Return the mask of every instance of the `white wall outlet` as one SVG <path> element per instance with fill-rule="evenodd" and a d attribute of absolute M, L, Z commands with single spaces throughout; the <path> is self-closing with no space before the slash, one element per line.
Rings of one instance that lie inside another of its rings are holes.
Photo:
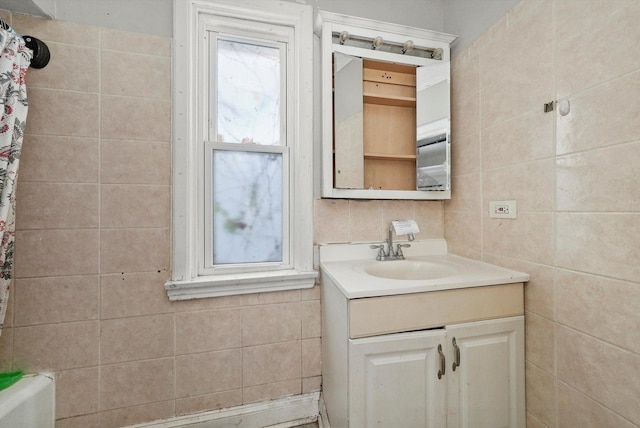
<path fill-rule="evenodd" d="M 489 214 L 490 218 L 506 218 L 513 219 L 517 218 L 517 205 L 515 200 L 510 200 L 506 201 L 490 201 L 489 206 Z"/>

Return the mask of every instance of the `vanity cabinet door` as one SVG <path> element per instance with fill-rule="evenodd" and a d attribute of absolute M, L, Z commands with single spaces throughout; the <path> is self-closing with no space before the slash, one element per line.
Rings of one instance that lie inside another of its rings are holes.
<path fill-rule="evenodd" d="M 524 329 L 524 316 L 515 317 L 447 326 L 448 372 L 448 413 L 447 428 L 525 428 Z"/>
<path fill-rule="evenodd" d="M 349 347 L 349 428 L 376 427 L 383 427 L 441 428 L 446 426 L 446 376 L 438 377 L 438 373 L 443 362 L 445 345 L 445 329 L 439 329 L 350 340 Z"/>

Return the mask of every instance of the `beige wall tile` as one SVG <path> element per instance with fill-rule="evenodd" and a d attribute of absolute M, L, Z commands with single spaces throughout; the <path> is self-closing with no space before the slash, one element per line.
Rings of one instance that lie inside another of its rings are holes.
<path fill-rule="evenodd" d="M 562 211 L 640 211 L 640 179 L 637 166 L 629 159 L 640 159 L 640 142 L 598 149 L 557 158 L 557 210 Z"/>
<path fill-rule="evenodd" d="M 58 42 L 68 44 L 87 46 L 98 47 L 99 37 L 98 27 L 75 23 L 58 20 L 53 20 L 14 13 L 12 16 L 12 25 L 20 34 L 33 34 L 45 42 Z"/>
<path fill-rule="evenodd" d="M 99 137 L 99 119 L 98 115 L 99 105 L 99 94 L 66 91 L 37 88 L 30 88 L 29 93 L 29 107 L 28 118 L 25 132 L 31 134 L 66 136 L 77 137 Z"/>
<path fill-rule="evenodd" d="M 180 313 L 176 315 L 176 355 L 207 351 L 212 351 L 238 348 L 242 347 L 242 318 L 240 308 L 234 309 L 224 309 L 212 311 L 207 311 Z"/>
<path fill-rule="evenodd" d="M 148 316 L 105 320 L 101 321 L 101 364 L 107 364 L 172 356 L 174 352 L 174 314 L 163 314 Z"/>
<path fill-rule="evenodd" d="M 170 184 L 171 164 L 171 144 L 137 141 L 101 140 L 101 183 L 151 184 Z"/>
<path fill-rule="evenodd" d="M 445 236 L 450 250 L 455 247 L 460 251 L 469 251 L 480 252 L 482 248 L 481 233 L 481 216 L 479 212 L 455 212 L 445 211 L 444 222 L 445 220 Z M 462 254 L 458 252 L 455 254 Z"/>
<path fill-rule="evenodd" d="M 310 288 L 302 289 L 300 291 L 300 296 L 302 301 L 316 300 L 320 300 L 320 286 L 317 282 L 314 287 Z"/>
<path fill-rule="evenodd" d="M 12 290 L 14 300 L 17 310 L 15 314 L 15 326 L 21 326 L 98 319 L 99 315 L 100 288 L 98 275 L 90 276 L 54 277 L 23 279 L 16 279 Z"/>
<path fill-rule="evenodd" d="M 163 142 L 169 142 L 171 137 L 171 102 L 167 100 L 161 100 L 146 98 L 140 98 L 106 95 L 102 95 L 101 100 L 101 136 L 106 139 L 139 140 Z"/>
<path fill-rule="evenodd" d="M 526 393 L 527 411 L 550 427 L 555 426 L 555 420 L 556 380 L 552 375 L 540 369 L 534 365 L 526 363 Z"/>
<path fill-rule="evenodd" d="M 527 413 L 526 418 L 526 427 L 529 428 L 548 428 L 548 425 L 544 424 L 544 422 L 543 422 L 532 414 L 531 413 Z"/>
<path fill-rule="evenodd" d="M 557 154 L 563 154 L 612 145 L 620 143 L 640 140 L 640 129 L 637 125 L 637 118 L 640 111 L 640 70 L 616 80 L 608 82 L 569 98 L 571 109 L 569 115 L 557 117 Z"/>
<path fill-rule="evenodd" d="M 101 228 L 170 227 L 171 203 L 170 186 L 166 185 L 155 186 L 143 185 L 112 185 L 102 184 L 101 189 Z"/>
<path fill-rule="evenodd" d="M 301 346 L 300 341 L 292 341 L 280 343 L 250 347 L 244 347 L 242 360 L 243 386 L 246 387 L 290 380 L 300 379 L 301 369 Z"/>
<path fill-rule="evenodd" d="M 101 273 L 160 271 L 169 269 L 169 229 L 112 229 L 101 231 L 100 242 L 100 257 Z"/>
<path fill-rule="evenodd" d="M 575 427 L 588 428 L 617 427 L 615 428 L 635 428 L 637 426 L 619 416 L 599 403 L 591 399 L 563 382 L 558 382 L 558 428 L 571 428 Z"/>
<path fill-rule="evenodd" d="M 558 331 L 558 378 L 578 390 L 586 394 L 637 425 L 640 421 L 640 409 L 637 405 L 637 398 L 640 394 L 640 373 L 637 369 L 640 365 L 640 355 L 626 351 L 580 333 L 561 327 Z"/>
<path fill-rule="evenodd" d="M 99 371 L 98 367 L 92 367 L 88 368 L 62 371 L 55 374 L 56 399 L 56 418 L 61 419 L 73 416 L 95 413 L 98 411 L 98 391 Z"/>
<path fill-rule="evenodd" d="M 530 280 L 526 283 L 524 288 L 525 300 L 525 310 L 550 320 L 555 320 L 554 307 L 555 309 L 554 284 L 554 268 L 548 266 L 531 263 L 525 261 L 504 257 L 492 255 L 483 255 L 483 261 L 530 274 Z"/>
<path fill-rule="evenodd" d="M 452 134 L 453 138 L 458 139 L 478 134 L 480 130 L 480 98 L 478 94 L 472 94 L 469 96 L 462 99 L 458 102 L 451 105 L 451 120 Z"/>
<path fill-rule="evenodd" d="M 301 302 L 301 336 L 303 339 L 321 337 L 321 304 L 319 300 L 312 300 L 310 301 Z"/>
<path fill-rule="evenodd" d="M 244 306 L 242 297 L 245 295 L 236 295 L 234 296 L 225 296 L 212 298 L 187 300 L 172 302 L 172 304 L 176 312 L 185 312 L 205 310 L 212 310 Z M 167 294 L 163 289 L 163 293 Z"/>
<path fill-rule="evenodd" d="M 633 5 L 637 6 L 634 1 L 622 0 L 564 0 L 555 2 L 555 32 L 556 40 L 566 40 L 581 33 L 590 31 L 599 26 L 605 26 L 610 25 L 610 21 L 615 21 L 619 15 L 614 11 L 623 11 L 628 7 Z"/>
<path fill-rule="evenodd" d="M 194 396 L 182 398 L 175 401 L 176 415 L 183 415 L 206 411 L 213 409 L 220 409 L 238 406 L 243 404 L 242 399 L 242 389 L 237 389 L 235 390 L 225 391 L 217 393 Z"/>
<path fill-rule="evenodd" d="M 554 177 L 555 163 L 553 159 L 547 159 L 512 165 L 497 169 L 486 171 L 482 176 L 483 198 L 483 206 L 488 213 L 489 202 L 497 200 L 516 200 L 518 213 L 527 212 L 548 212 L 553 210 L 554 204 L 554 192 L 555 182 Z"/>
<path fill-rule="evenodd" d="M 100 426 L 99 415 L 97 414 L 85 415 L 63 419 L 56 420 L 55 424 L 56 428 L 101 428 Z"/>
<path fill-rule="evenodd" d="M 560 267 L 633 281 L 637 280 L 640 270 L 635 252 L 630 250 L 637 247 L 640 235 L 640 215 L 635 213 L 628 214 L 624 213 L 600 214 L 594 213 L 561 213 L 557 215 L 556 263 Z"/>
<path fill-rule="evenodd" d="M 101 311 L 102 319 L 116 318 L 165 313 L 170 313 L 174 311 L 174 306 L 168 299 L 164 286 L 169 277 L 168 271 L 159 272 L 135 273 L 100 275 Z"/>
<path fill-rule="evenodd" d="M 246 307 L 242 309 L 242 346 L 250 346 L 270 343 L 291 341 L 301 338 L 301 322 L 300 303 L 296 302 L 294 303 L 289 303 L 270 305 Z"/>
<path fill-rule="evenodd" d="M 20 173 L 20 184 L 31 181 L 39 181 L 89 183 L 97 183 L 100 171 L 99 166 L 99 139 L 32 135 L 25 135 L 21 152 Z"/>
<path fill-rule="evenodd" d="M 0 371 L 5 372 L 12 371 L 14 344 L 14 333 L 12 327 L 7 327 L 5 317 L 5 324 L 2 330 L 2 333 L 0 337 Z"/>
<path fill-rule="evenodd" d="M 559 97 L 564 97 L 590 87 L 640 69 L 640 47 L 634 42 L 640 38 L 640 30 L 635 24 L 640 18 L 640 5 L 636 2 L 630 1 L 622 3 L 614 1 L 596 20 L 592 16 L 587 18 L 595 24 L 574 36 L 557 40 L 557 89 Z M 592 13 L 589 7 L 594 5 L 595 1 L 587 1 L 587 7 L 583 7 L 586 11 L 577 11 L 574 2 L 569 1 L 567 6 L 563 5 L 559 6 L 561 20 L 566 21 L 564 14 L 570 10 L 579 15 L 587 15 Z M 594 56 L 593 52 L 603 52 Z M 597 9 L 603 2 L 598 2 Z M 611 44 L 612 39 L 617 42 Z"/>
<path fill-rule="evenodd" d="M 451 87 L 451 92 L 452 104 L 456 104 L 462 100 L 471 96 L 479 94 L 479 57 L 477 51 L 471 48 L 466 48 L 452 59 L 451 64 L 451 81 L 455 83 Z"/>
<path fill-rule="evenodd" d="M 640 316 L 637 303 L 640 299 L 640 289 L 636 283 L 618 281 L 606 278 L 566 271 L 558 270 L 556 276 L 557 316 L 558 322 L 634 352 L 640 354 L 640 331 L 636 328 L 640 323 Z"/>
<path fill-rule="evenodd" d="M 349 200 L 349 232 L 348 237 L 349 241 L 376 241 L 382 238 L 382 202 L 378 200 L 367 200 L 363 201 L 353 200 Z"/>
<path fill-rule="evenodd" d="M 317 199 L 314 202 L 314 243 L 341 243 L 347 241 L 349 234 L 349 201 L 345 200 Z"/>
<path fill-rule="evenodd" d="M 44 69 L 29 69 L 26 80 L 28 88 L 45 88 L 97 93 L 99 89 L 98 48 L 47 42 L 52 59 Z"/>
<path fill-rule="evenodd" d="M 35 229 L 86 229 L 97 228 L 99 224 L 99 191 L 97 184 L 56 183 L 32 182 L 20 182 L 16 198 L 16 229 L 20 230 Z"/>
<path fill-rule="evenodd" d="M 489 127 L 537 108 L 541 108 L 542 104 L 554 99 L 553 63 L 549 61 L 540 61 L 539 58 L 552 57 L 551 43 L 553 38 L 551 17 L 552 1 L 538 3 L 528 2 L 532 7 L 527 13 L 512 14 L 508 15 L 508 27 L 503 31 L 497 31 L 481 49 L 480 70 L 482 129 Z M 527 45 L 527 49 L 521 48 Z"/>
<path fill-rule="evenodd" d="M 482 130 L 482 165 L 484 169 L 489 169 L 551 157 L 555 155 L 554 138 L 554 118 L 553 114 L 544 113 L 542 107 Z"/>
<path fill-rule="evenodd" d="M 322 382 L 322 376 L 314 376 L 316 377 L 304 378 L 302 380 L 302 393 L 306 393 L 313 392 L 321 390 Z"/>
<path fill-rule="evenodd" d="M 458 137 L 456 128 L 452 128 L 451 151 L 451 172 L 452 176 L 468 174 L 473 172 L 477 172 L 481 170 L 480 143 L 480 132 L 470 135 Z"/>
<path fill-rule="evenodd" d="M 302 290 L 289 290 L 287 291 L 282 291 L 262 293 L 245 294 L 240 296 L 240 301 L 242 306 L 260 305 L 282 303 L 297 302 L 301 300 L 301 294 Z"/>
<path fill-rule="evenodd" d="M 416 239 L 444 239 L 444 201 L 415 201 L 415 219 L 421 232 L 416 237 Z"/>
<path fill-rule="evenodd" d="M 171 80 L 171 62 L 169 57 L 161 57 L 102 50 L 101 55 L 101 69 L 102 83 L 101 90 L 103 94 L 132 96 L 165 99 L 170 99 Z"/>
<path fill-rule="evenodd" d="M 104 28 L 100 28 L 101 44 L 102 49 L 128 52 L 167 57 L 171 56 L 171 39 L 164 37 L 145 34 L 118 30 Z"/>
<path fill-rule="evenodd" d="M 525 345 L 526 353 L 525 357 L 526 361 L 551 374 L 555 373 L 555 324 L 551 321 L 526 311 L 525 320 Z"/>
<path fill-rule="evenodd" d="M 275 399 L 290 395 L 301 394 L 301 382 L 298 378 L 294 380 L 291 380 L 271 383 L 262 385 L 251 386 L 243 388 L 244 404 L 254 403 L 256 402 Z"/>
<path fill-rule="evenodd" d="M 176 357 L 176 384 L 175 397 L 179 398 L 235 390 L 242 387 L 242 378 L 243 374 L 242 363 L 242 349 L 190 354 Z"/>
<path fill-rule="evenodd" d="M 503 72 L 498 82 L 483 86 L 481 91 L 480 114 L 482 119 L 481 128 L 485 129 L 533 110 L 541 109 L 544 103 L 552 101 L 555 95 L 553 73 L 553 64 L 547 61 L 540 61 L 537 56 L 528 54 L 524 59 L 511 65 L 502 63 L 498 66 L 503 67 Z M 549 57 L 553 53 L 549 51 L 541 54 L 541 57 Z"/>
<path fill-rule="evenodd" d="M 82 275 L 98 273 L 98 263 L 99 247 L 97 230 L 40 230 L 18 231 L 16 234 L 14 270 L 16 278 Z"/>
<path fill-rule="evenodd" d="M 477 212 L 481 210 L 482 190 L 482 177 L 480 173 L 474 173 L 470 174 L 453 176 L 451 181 L 452 185 L 452 199 L 444 202 L 445 210 L 450 211 L 456 211 Z"/>
<path fill-rule="evenodd" d="M 100 410 L 108 410 L 157 402 L 172 399 L 174 395 L 174 358 L 169 358 L 123 363 L 102 366 L 100 373 Z"/>
<path fill-rule="evenodd" d="M 155 421 L 163 419 L 167 419 L 174 416 L 174 400 L 164 401 L 136 406 L 122 408 L 101 412 L 99 415 L 101 428 L 116 428 L 128 426 L 151 421 Z"/>
<path fill-rule="evenodd" d="M 309 339 L 302 340 L 302 377 L 306 378 L 321 375 L 321 342 L 320 338 L 315 338 Z"/>
<path fill-rule="evenodd" d="M 14 367 L 31 373 L 43 370 L 61 370 L 95 366 L 98 364 L 99 350 L 99 321 L 84 321 L 78 322 L 22 327 L 14 329 Z"/>
<path fill-rule="evenodd" d="M 551 265 L 554 260 L 553 223 L 553 215 L 546 213 L 533 213 L 519 212 L 517 220 L 488 218 L 488 213 L 484 214 L 483 229 L 483 250 L 488 253 L 515 258 L 536 263 Z"/>

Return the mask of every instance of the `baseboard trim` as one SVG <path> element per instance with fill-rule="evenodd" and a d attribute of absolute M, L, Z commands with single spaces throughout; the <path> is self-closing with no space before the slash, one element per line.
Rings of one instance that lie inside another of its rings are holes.
<path fill-rule="evenodd" d="M 146 423 L 132 425 L 127 428 L 176 428 L 180 427 L 197 428 L 221 428 L 231 426 L 241 428 L 286 428 L 316 420 L 319 414 L 319 392 L 285 397 L 281 399 L 200 413 L 193 415 L 182 416 Z"/>

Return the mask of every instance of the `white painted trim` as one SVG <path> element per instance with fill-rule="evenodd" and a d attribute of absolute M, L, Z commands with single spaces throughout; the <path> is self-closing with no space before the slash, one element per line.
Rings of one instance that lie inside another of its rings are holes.
<path fill-rule="evenodd" d="M 334 45 L 332 39 L 332 33 L 347 30 L 350 34 L 373 38 L 381 35 L 385 41 L 392 41 L 402 44 L 409 38 L 413 40 L 416 46 L 427 48 L 441 48 L 443 52 L 442 60 L 437 62 L 450 62 L 450 44 L 457 36 L 406 26 L 321 11 L 316 19 L 315 30 L 321 40 L 322 122 L 322 154 L 321 195 L 325 198 L 360 199 L 401 199 L 424 200 L 442 200 L 451 199 L 451 190 L 405 190 L 349 189 L 338 189 L 333 187 L 333 131 L 332 54 L 335 50 L 353 54 L 364 51 L 363 49 Z M 436 60 L 424 58 L 411 57 L 385 52 L 367 51 L 367 58 L 377 59 L 420 66 L 432 63 Z"/>
<path fill-rule="evenodd" d="M 318 276 L 318 271 L 300 272 L 288 270 L 281 271 L 249 273 L 245 274 L 235 274 L 216 276 L 207 276 L 185 281 L 169 281 L 165 285 L 169 299 L 172 301 L 211 297 L 216 297 L 241 294 L 311 288 L 315 285 L 315 281 Z"/>
<path fill-rule="evenodd" d="M 319 414 L 319 392 L 305 394 L 287 397 L 277 400 L 257 403 L 201 413 L 194 415 L 181 416 L 163 420 L 133 425 L 127 428 L 176 428 L 180 427 L 199 428 L 221 428 L 225 427 L 250 428 L 261 427 L 280 428 L 293 427 L 292 423 L 299 424 L 316 420 Z"/>
<path fill-rule="evenodd" d="M 199 223 L 198 166 L 200 161 L 198 150 L 199 121 L 198 79 L 194 78 L 198 72 L 198 35 L 199 15 L 213 15 L 219 18 L 244 19 L 290 27 L 293 31 L 292 50 L 294 58 L 290 67 L 289 77 L 293 83 L 294 93 L 287 107 L 295 115 L 288 139 L 291 155 L 290 192 L 294 206 L 291 210 L 288 233 L 292 236 L 289 262 L 293 268 L 277 271 L 305 277 L 297 285 L 285 284 L 289 288 L 304 288 L 314 285 L 309 281 L 313 274 L 313 39 L 313 10 L 311 6 L 280 1 L 248 0 L 240 3 L 228 0 L 174 0 L 173 110 L 172 247 L 172 278 L 166 285 L 167 290 L 186 288 L 188 297 L 173 295 L 172 300 L 253 292 L 249 285 L 254 284 L 253 293 L 282 289 L 282 279 L 248 280 L 242 275 L 199 275 L 199 259 L 202 248 L 199 244 Z M 236 279 L 239 286 L 235 293 L 228 281 Z M 196 291 L 198 285 L 204 287 L 201 293 Z"/>

